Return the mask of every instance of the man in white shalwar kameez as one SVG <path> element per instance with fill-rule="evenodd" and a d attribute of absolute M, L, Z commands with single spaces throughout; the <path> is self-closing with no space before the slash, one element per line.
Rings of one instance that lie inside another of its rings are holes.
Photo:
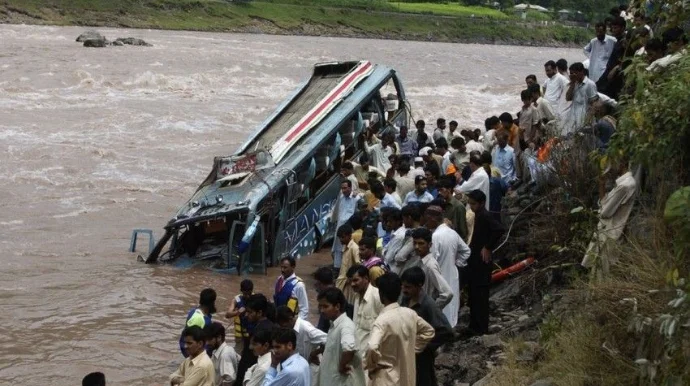
<path fill-rule="evenodd" d="M 433 231 L 432 238 L 432 247 L 431 252 L 438 262 L 443 277 L 451 287 L 453 293 L 453 297 L 448 305 L 443 308 L 443 313 L 453 328 L 457 324 L 458 314 L 460 306 L 460 283 L 458 267 L 464 266 L 471 253 L 470 249 L 460 237 L 456 231 L 446 225 L 443 218 L 443 212 L 441 208 L 437 206 L 431 206 L 424 212 L 427 220 L 426 226 Z"/>
<path fill-rule="evenodd" d="M 633 206 L 637 191 L 637 183 L 631 172 L 627 169 L 627 165 L 621 165 L 620 174 L 615 183 L 615 187 L 600 200 L 600 209 L 598 226 L 593 238 L 581 263 L 585 268 L 592 268 L 595 275 L 600 278 L 608 273 L 610 262 L 609 254 L 611 246 L 621 237 Z"/>

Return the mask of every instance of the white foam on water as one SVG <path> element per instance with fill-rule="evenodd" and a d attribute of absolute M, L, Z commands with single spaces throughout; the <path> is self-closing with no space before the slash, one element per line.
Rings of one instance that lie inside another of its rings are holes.
<path fill-rule="evenodd" d="M 10 221 L 0 221 L 0 226 L 6 226 L 17 225 L 21 225 L 25 222 L 22 220 L 14 220 Z"/>

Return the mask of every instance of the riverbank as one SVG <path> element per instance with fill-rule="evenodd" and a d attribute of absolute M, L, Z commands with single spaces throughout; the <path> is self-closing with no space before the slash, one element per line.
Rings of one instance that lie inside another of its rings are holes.
<path fill-rule="evenodd" d="M 570 46 L 580 46 L 590 38 L 590 31 L 577 27 L 526 23 L 518 20 L 489 17 L 471 17 L 412 13 L 395 11 L 273 3 L 267 2 L 234 3 L 210 0 L 153 0 L 137 3 L 121 0 L 68 1 L 64 0 L 4 0 L 0 5 L 0 22 L 15 24 L 64 25 L 227 32 L 287 35 L 325 36 L 467 43 L 563 47 Z"/>

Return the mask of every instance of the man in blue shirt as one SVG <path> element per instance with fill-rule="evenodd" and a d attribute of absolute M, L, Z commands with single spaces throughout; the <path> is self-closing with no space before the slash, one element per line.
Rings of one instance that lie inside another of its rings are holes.
<path fill-rule="evenodd" d="M 408 137 L 408 126 L 401 126 L 400 129 L 399 134 L 396 139 L 400 149 L 400 154 L 409 158 L 416 156 L 417 152 L 418 145 L 416 141 L 414 141 Z"/>
<path fill-rule="evenodd" d="M 351 181 L 347 179 L 343 179 L 341 182 L 341 193 L 338 198 L 332 213 L 332 221 L 336 221 L 336 229 L 348 221 L 350 217 L 355 214 L 359 197 L 353 191 L 353 186 Z M 343 248 L 337 237 L 336 237 L 333 243 L 331 254 L 332 253 L 334 270 L 338 270 L 340 267 L 342 258 Z"/>
<path fill-rule="evenodd" d="M 502 178 L 508 185 L 516 179 L 515 163 L 516 163 L 514 150 L 509 144 L 508 146 L 509 133 L 501 129 L 496 135 L 497 143 L 492 153 L 492 157 L 493 163 L 499 170 L 501 172 Z"/>
<path fill-rule="evenodd" d="M 271 366 L 265 376 L 263 386 L 305 386 L 311 384 L 311 372 L 308 362 L 296 351 L 297 337 L 294 329 L 288 328 L 282 328 L 275 330 L 273 337 L 273 349 Z"/>

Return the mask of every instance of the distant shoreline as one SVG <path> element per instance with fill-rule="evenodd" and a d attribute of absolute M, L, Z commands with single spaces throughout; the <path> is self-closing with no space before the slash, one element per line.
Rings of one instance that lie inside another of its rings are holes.
<path fill-rule="evenodd" d="M 256 2 L 240 4 L 207 0 L 203 1 L 181 0 L 174 2 L 163 0 L 152 0 L 143 5 L 135 5 L 115 0 L 94 0 L 84 9 L 68 3 L 57 7 L 52 0 L 6 0 L 0 6 L 0 23 L 64 26 L 173 30 L 281 35 L 336 37 L 457 43 L 553 47 L 580 47 L 588 40 L 589 32 L 583 28 L 554 25 L 545 26 L 520 22 L 512 19 L 503 20 L 446 16 L 410 13 L 370 11 L 358 9 L 332 8 Z"/>

